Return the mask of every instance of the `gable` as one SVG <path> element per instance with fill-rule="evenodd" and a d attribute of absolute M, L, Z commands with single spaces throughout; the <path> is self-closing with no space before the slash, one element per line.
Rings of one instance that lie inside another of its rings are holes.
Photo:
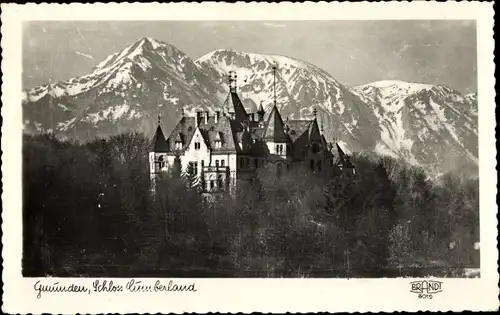
<path fill-rule="evenodd" d="M 320 132 L 319 127 L 317 123 L 317 120 L 313 120 L 312 124 L 310 125 L 309 136 L 310 141 L 322 141 L 322 136 Z"/>
<path fill-rule="evenodd" d="M 188 146 L 187 150 L 197 150 L 208 151 L 209 147 L 204 136 L 199 128 L 195 128 L 195 130 L 192 137 L 191 136 L 191 141 Z M 196 149 L 196 143 L 199 143 L 200 147 L 201 148 Z"/>

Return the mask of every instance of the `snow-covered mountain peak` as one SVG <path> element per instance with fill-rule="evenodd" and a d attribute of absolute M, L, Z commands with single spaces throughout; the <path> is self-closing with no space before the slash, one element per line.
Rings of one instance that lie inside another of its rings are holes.
<path fill-rule="evenodd" d="M 283 117 L 294 119 L 312 119 L 316 108 L 318 122 L 323 126 L 328 140 L 336 138 L 346 151 L 382 154 L 402 158 L 411 163 L 423 165 L 429 171 L 444 172 L 469 165 L 477 165 L 477 97 L 475 93 L 464 96 L 457 91 L 444 86 L 391 80 L 380 81 L 349 89 L 324 70 L 307 62 L 286 56 L 239 52 L 226 49 L 215 50 L 194 61 L 175 47 L 152 38 L 144 37 L 108 57 L 87 75 L 23 91 L 23 121 L 27 132 L 41 132 L 51 130 L 63 136 L 83 139 L 111 135 L 130 130 L 139 130 L 147 134 L 154 132 L 158 112 L 162 117 L 162 126 L 166 133 L 178 122 L 182 107 L 186 114 L 197 108 L 209 110 L 220 107 L 227 96 L 229 70 L 237 73 L 237 91 L 248 112 L 254 112 L 262 101 L 265 110 L 269 110 L 276 94 L 276 103 Z M 276 78 L 273 69 L 276 64 Z"/>
<path fill-rule="evenodd" d="M 135 63 L 139 65 L 143 68 L 150 66 L 151 59 L 161 58 L 165 59 L 167 57 L 185 56 L 186 55 L 173 46 L 164 42 L 148 37 L 144 37 L 123 49 L 119 52 L 112 54 L 94 68 L 93 73 L 98 73 L 104 71 L 108 71 L 118 66 L 128 63 Z"/>
<path fill-rule="evenodd" d="M 333 100 L 340 98 L 347 89 L 322 69 L 305 61 L 290 57 L 279 55 L 241 52 L 225 49 L 218 49 L 199 58 L 195 63 L 206 72 L 217 82 L 227 88 L 227 74 L 232 70 L 238 75 L 237 84 L 244 98 L 250 97 L 257 105 L 262 100 L 270 100 L 274 93 L 274 84 L 273 67 L 276 66 L 276 92 L 280 109 L 288 106 L 291 111 L 298 111 L 295 115 L 299 115 L 298 108 L 292 108 L 297 101 L 313 100 L 315 93 L 321 93 L 316 105 L 322 105 L 324 99 L 329 97 Z M 326 91 L 333 92 L 331 96 L 325 95 Z M 330 108 L 333 102 L 328 102 Z"/>
<path fill-rule="evenodd" d="M 197 60 L 197 63 L 207 62 L 221 66 L 221 63 L 228 65 L 234 64 L 237 65 L 243 63 L 251 65 L 258 63 L 265 63 L 267 67 L 275 65 L 278 67 L 298 67 L 311 66 L 316 68 L 315 66 L 308 63 L 291 57 L 280 55 L 256 53 L 240 52 L 227 49 L 218 49 L 207 54 L 201 57 Z"/>

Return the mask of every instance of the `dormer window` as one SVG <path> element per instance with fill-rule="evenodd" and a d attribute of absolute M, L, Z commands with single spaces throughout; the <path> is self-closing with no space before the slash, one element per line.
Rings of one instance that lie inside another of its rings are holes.
<path fill-rule="evenodd" d="M 195 142 L 194 146 L 195 150 L 200 150 L 201 147 L 201 143 L 199 142 Z"/>
<path fill-rule="evenodd" d="M 182 142 L 180 141 L 175 141 L 175 150 L 181 150 L 182 148 Z"/>
<path fill-rule="evenodd" d="M 215 136 L 215 148 L 218 149 L 222 147 L 222 138 L 221 133 L 217 132 Z"/>
<path fill-rule="evenodd" d="M 181 150 L 183 147 L 183 143 L 182 139 L 181 134 L 177 134 L 175 138 L 174 139 L 175 147 L 174 145 L 175 150 Z"/>

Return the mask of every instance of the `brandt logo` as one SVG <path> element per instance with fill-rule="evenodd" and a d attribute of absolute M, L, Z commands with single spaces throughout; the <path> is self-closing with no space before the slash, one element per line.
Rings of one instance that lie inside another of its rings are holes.
<path fill-rule="evenodd" d="M 418 294 L 418 297 L 424 299 L 431 299 L 433 298 L 433 294 L 438 294 L 436 293 L 442 292 L 442 282 L 438 281 L 428 280 L 424 280 L 420 281 L 415 281 L 410 283 L 410 292 Z"/>

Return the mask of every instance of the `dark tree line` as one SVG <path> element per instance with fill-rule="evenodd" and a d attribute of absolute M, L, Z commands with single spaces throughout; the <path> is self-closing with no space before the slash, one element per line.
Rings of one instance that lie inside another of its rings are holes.
<path fill-rule="evenodd" d="M 477 181 L 448 175 L 437 181 L 428 180 L 423 170 L 389 158 L 375 160 L 359 155 L 351 157 L 359 175 L 353 177 L 340 175 L 328 177 L 293 168 L 278 178 L 265 168 L 251 181 L 239 183 L 237 198 L 222 194 L 215 202 L 206 200 L 199 186 L 205 185 L 188 170 L 182 171 L 180 157 L 176 157 L 170 172 L 157 181 L 155 196 L 151 196 L 148 160 L 149 140 L 139 133 L 129 133 L 85 143 L 62 141 L 46 135 L 24 137 L 23 166 L 23 275 L 28 276 L 56 275 L 151 276 L 302 277 L 391 276 L 459 273 L 462 267 L 479 266 L 479 251 L 474 249 L 474 244 L 479 241 L 479 198 Z"/>

